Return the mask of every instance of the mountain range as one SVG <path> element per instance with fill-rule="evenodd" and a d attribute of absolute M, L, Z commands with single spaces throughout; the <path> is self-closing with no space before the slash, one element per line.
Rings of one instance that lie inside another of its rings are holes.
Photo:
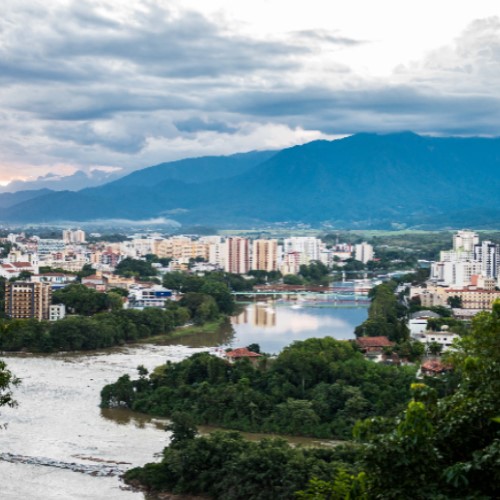
<path fill-rule="evenodd" d="M 14 222 L 86 221 L 100 219 L 126 219 L 137 220 L 162 217 L 175 220 L 183 224 L 208 224 L 217 226 L 254 225 L 281 222 L 328 224 L 341 228 L 384 228 L 405 227 L 438 228 L 471 226 L 476 227 L 500 227 L 500 138 L 427 137 L 405 132 L 394 134 L 359 134 L 333 141 L 316 141 L 278 151 L 254 152 L 222 157 L 205 157 L 166 163 L 136 171 L 129 175 L 103 185 L 78 191 L 46 192 L 5 204 L 0 194 L 0 220 Z"/>

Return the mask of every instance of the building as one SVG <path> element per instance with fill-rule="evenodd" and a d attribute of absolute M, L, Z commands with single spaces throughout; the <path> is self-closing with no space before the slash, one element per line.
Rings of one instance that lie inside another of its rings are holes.
<path fill-rule="evenodd" d="M 473 252 L 475 247 L 479 242 L 479 238 L 478 234 L 472 231 L 466 230 L 461 230 L 453 235 L 453 249 L 458 252 L 463 252 L 461 251 L 469 252 Z"/>
<path fill-rule="evenodd" d="M 226 239 L 226 249 L 227 261 L 225 270 L 230 273 L 241 274 L 247 274 L 250 269 L 250 263 L 249 240 L 245 238 L 235 237 L 231 237 Z"/>
<path fill-rule="evenodd" d="M 427 324 L 429 319 L 440 318 L 440 315 L 432 311 L 428 310 L 422 310 L 412 314 L 408 322 L 408 326 L 410 331 L 410 335 L 412 336 L 423 333 L 427 331 Z"/>
<path fill-rule="evenodd" d="M 38 267 L 34 267 L 28 262 L 10 262 L 8 263 L 0 264 L 0 276 L 6 279 L 17 278 L 23 272 L 27 272 L 32 273 L 38 272 Z"/>
<path fill-rule="evenodd" d="M 455 340 L 461 338 L 458 334 L 445 330 L 443 326 L 443 330 L 438 332 L 429 331 L 415 335 L 411 335 L 414 339 L 424 344 L 428 351 L 431 344 L 436 344 L 440 346 L 442 352 L 449 350 Z"/>
<path fill-rule="evenodd" d="M 302 255 L 301 264 L 307 264 L 313 260 L 320 260 L 320 254 L 323 246 L 320 239 L 312 237 L 292 237 L 284 240 L 284 246 L 283 250 L 285 254 L 298 252 Z"/>
<path fill-rule="evenodd" d="M 448 364 L 445 364 L 441 361 L 437 359 L 426 360 L 420 367 L 419 373 L 417 373 L 417 378 L 420 378 L 422 376 L 436 377 L 452 371 L 452 366 Z"/>
<path fill-rule="evenodd" d="M 355 252 L 354 259 L 362 262 L 365 264 L 373 259 L 374 255 L 373 246 L 365 242 L 355 245 Z"/>
<path fill-rule="evenodd" d="M 361 351 L 366 354 L 379 353 L 383 353 L 384 349 L 393 347 L 395 344 L 391 341 L 385 336 L 378 336 L 374 337 L 357 337 L 356 342 Z"/>
<path fill-rule="evenodd" d="M 62 235 L 62 239 L 65 244 L 82 244 L 86 242 L 85 236 L 85 232 L 80 229 L 76 230 L 66 229 L 68 230 L 63 230 Z"/>
<path fill-rule="evenodd" d="M 261 270 L 269 272 L 277 270 L 278 250 L 277 240 L 272 239 L 268 240 L 264 239 L 253 240 L 252 249 L 252 264 L 251 266 L 252 270 Z"/>
<path fill-rule="evenodd" d="M 244 359 L 248 359 L 254 365 L 262 355 L 249 350 L 245 347 L 242 348 L 237 348 L 233 350 L 226 352 L 225 356 L 230 362 L 234 362 L 238 360 Z"/>
<path fill-rule="evenodd" d="M 497 278 L 500 264 L 500 245 L 495 244 L 490 241 L 485 241 L 481 244 L 476 245 L 474 251 L 474 256 L 476 261 L 480 262 L 481 266 L 481 273 L 484 277 L 491 278 Z"/>
<path fill-rule="evenodd" d="M 15 282 L 11 283 L 6 283 L 5 296 L 5 312 L 8 317 L 14 319 L 29 319 L 48 320 L 50 315 L 49 311 L 52 293 L 50 284 L 44 283 L 22 282 Z"/>
<path fill-rule="evenodd" d="M 299 252 L 287 252 L 283 257 L 282 263 L 280 269 L 280 270 L 283 275 L 294 274 L 298 274 L 300 270 L 300 265 L 302 264 L 301 257 L 302 254 Z"/>
<path fill-rule="evenodd" d="M 159 285 L 155 285 L 151 287 L 145 287 L 137 286 L 131 289 L 129 293 L 129 308 L 139 309 L 143 309 L 147 307 L 164 308 L 165 306 L 165 302 L 172 299 L 172 291 Z"/>
<path fill-rule="evenodd" d="M 65 318 L 66 314 L 66 309 L 64 304 L 55 304 L 49 306 L 49 320 L 52 321 L 57 321 L 62 319 Z"/>

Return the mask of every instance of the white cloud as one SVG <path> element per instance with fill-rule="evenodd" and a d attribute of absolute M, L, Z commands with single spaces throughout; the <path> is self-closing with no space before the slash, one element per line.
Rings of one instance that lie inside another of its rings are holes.
<path fill-rule="evenodd" d="M 360 131 L 411 129 L 423 133 L 496 134 L 500 113 L 500 20 L 489 16 L 466 25 L 477 17 L 490 15 L 497 2 L 480 0 L 463 8 L 447 0 L 438 3 L 426 0 L 413 6 L 395 1 L 337 3 L 312 0 L 306 4 L 286 4 L 286 16 L 279 0 L 259 0 L 243 4 L 229 0 L 184 1 L 55 0 L 48 3 L 23 0 L 6 0 L 0 22 L 0 181 L 42 175 L 50 171 L 70 173 L 76 170 L 90 171 L 97 166 L 132 169 L 183 157 L 285 147 L 321 138 L 332 138 Z M 448 16 L 451 4 L 455 15 Z"/>

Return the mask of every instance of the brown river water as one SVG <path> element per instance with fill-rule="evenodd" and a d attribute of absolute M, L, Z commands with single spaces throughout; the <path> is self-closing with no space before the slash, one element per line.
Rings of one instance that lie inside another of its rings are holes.
<path fill-rule="evenodd" d="M 137 345 L 98 353 L 42 356 L 22 355 L 7 355 L 3 357 L 14 374 L 22 380 L 22 384 L 14 390 L 19 405 L 16 409 L 2 408 L 0 412 L 0 423 L 6 424 L 6 429 L 0 429 L 0 500 L 103 499 L 145 499 L 144 493 L 129 490 L 119 478 L 119 474 L 130 467 L 158 460 L 159 454 L 169 442 L 169 434 L 164 431 L 165 421 L 123 410 L 100 410 L 99 405 L 99 393 L 104 385 L 112 382 L 125 373 L 135 376 L 137 365 L 143 365 L 150 370 L 168 360 L 179 361 L 192 354 L 210 348 L 193 346 L 242 346 L 254 342 L 261 343 L 267 352 L 277 352 L 292 341 L 314 336 L 331 335 L 338 338 L 350 338 L 354 327 L 366 318 L 366 309 L 316 309 L 305 306 L 294 310 L 287 306 L 275 308 L 266 305 L 263 312 L 256 309 L 265 306 L 254 304 L 233 321 L 233 327 L 204 338 L 175 340 L 189 345 Z M 309 444 L 315 440 L 299 439 L 294 441 Z"/>

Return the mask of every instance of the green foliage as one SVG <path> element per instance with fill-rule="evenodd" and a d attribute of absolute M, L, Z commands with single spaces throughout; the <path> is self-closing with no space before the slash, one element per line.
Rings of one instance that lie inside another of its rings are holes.
<path fill-rule="evenodd" d="M 166 426 L 165 430 L 173 433 L 172 434 L 170 445 L 172 447 L 177 447 L 181 445 L 186 441 L 194 438 L 198 434 L 192 417 L 188 414 L 180 412 L 176 412 L 171 417 L 171 422 Z"/>
<path fill-rule="evenodd" d="M 456 296 L 452 296 L 448 297 L 447 302 L 448 305 L 452 308 L 462 308 L 463 304 L 462 303 L 462 299 L 460 296 L 454 295 Z"/>
<path fill-rule="evenodd" d="M 253 278 L 254 278 L 254 283 L 260 285 L 268 283 L 277 283 L 282 279 L 282 275 L 280 271 L 251 270 L 247 274 Z"/>
<path fill-rule="evenodd" d="M 460 340 L 458 349 L 449 355 L 459 381 L 452 393 L 438 399 L 436 391 L 422 384 L 413 385 L 414 399 L 400 419 L 382 421 L 371 419 L 357 425 L 356 434 L 359 439 L 365 440 L 363 467 L 367 474 L 371 498 L 397 499 L 402 498 L 431 499 L 462 498 L 498 498 L 500 491 L 500 426 L 496 421 L 500 411 L 498 395 L 500 391 L 500 302 L 495 304 L 491 313 L 480 313 L 473 321 L 472 330 Z"/>
<path fill-rule="evenodd" d="M 184 294 L 178 304 L 189 310 L 190 316 L 193 320 L 195 324 L 203 324 L 203 323 L 217 318 L 219 312 L 216 301 L 211 296 L 200 293 L 191 292 Z"/>
<path fill-rule="evenodd" d="M 212 280 L 205 280 L 204 284 L 200 287 L 200 292 L 209 296 L 214 299 L 218 307 L 219 311 L 225 314 L 231 314 L 234 310 L 235 306 L 233 297 L 228 287 L 224 282 Z"/>
<path fill-rule="evenodd" d="M 146 278 L 158 275 L 157 274 L 157 270 L 153 267 L 152 268 L 151 262 L 144 260 L 133 259 L 128 257 L 119 262 L 115 269 L 115 274 L 122 276 L 130 277 L 135 276 L 142 278 Z"/>
<path fill-rule="evenodd" d="M 304 284 L 304 281 L 300 276 L 291 274 L 286 274 L 288 275 L 283 276 L 283 283 L 287 285 L 300 285 Z"/>
<path fill-rule="evenodd" d="M 79 284 L 71 284 L 63 288 L 54 292 L 53 297 L 53 303 L 57 304 L 62 303 L 66 306 L 67 310 L 72 313 L 86 316 L 90 316 L 103 311 L 120 309 L 122 306 L 122 300 L 114 293 L 109 294 L 98 292 L 83 285 Z"/>
<path fill-rule="evenodd" d="M 95 269 L 90 265 L 92 264 L 84 264 L 84 265 L 81 270 L 77 273 L 77 275 L 80 279 L 81 280 L 82 278 L 90 276 L 94 274 L 95 273 Z"/>
<path fill-rule="evenodd" d="M 145 487 L 154 491 L 168 491 L 180 494 L 201 494 L 229 500 L 269 500 L 294 498 L 296 491 L 306 487 L 309 481 L 316 477 L 323 481 L 335 477 L 339 487 L 347 482 L 344 471 L 339 469 L 338 454 L 335 449 L 326 450 L 306 449 L 289 445 L 286 441 L 279 439 L 264 439 L 258 442 L 246 441 L 239 433 L 218 431 L 206 436 L 188 438 L 177 444 L 164 449 L 162 462 L 127 471 L 124 477 L 126 482 L 133 484 L 137 481 Z"/>
<path fill-rule="evenodd" d="M 10 371 L 4 361 L 0 360 L 0 407 L 5 406 L 13 407 L 17 404 L 13 398 L 12 390 L 14 386 L 18 385 L 21 382 Z"/>
<path fill-rule="evenodd" d="M 321 285 L 328 285 L 329 283 L 328 274 L 329 276 L 329 270 L 322 262 L 318 261 L 312 261 L 307 265 L 301 265 L 299 273 L 304 279 L 306 283 Z"/>
<path fill-rule="evenodd" d="M 267 358 L 266 369 L 263 364 L 254 367 L 246 360 L 232 364 L 207 353 L 196 354 L 177 364 L 168 363 L 157 369 L 149 378 L 147 385 L 140 381 L 132 381 L 127 406 L 134 410 L 169 417 L 178 412 L 188 413 L 197 424 L 212 424 L 247 431 L 275 432 L 322 437 L 348 437 L 356 420 L 373 415 L 395 415 L 409 399 L 409 385 L 414 376 L 415 369 L 379 365 L 365 360 L 351 343 L 324 338 L 297 342 L 286 348 L 275 360 Z M 102 395 L 102 406 L 116 405 L 115 399 L 108 399 L 114 394 L 112 383 Z"/>
<path fill-rule="evenodd" d="M 341 469 L 332 481 L 327 481 L 319 479 L 315 477 L 310 480 L 307 485 L 307 489 L 296 493 L 297 500 L 370 500 L 367 493 L 366 474 L 362 472 L 356 475 L 353 475 Z"/>
<path fill-rule="evenodd" d="M 135 341 L 154 335 L 168 334 L 173 331 L 175 327 L 184 324 L 189 318 L 189 313 L 183 308 L 176 304 L 171 304 L 167 310 L 151 308 L 142 311 L 134 310 L 114 310 L 97 314 L 92 317 L 76 316 L 69 316 L 56 322 L 42 322 L 35 320 L 5 320 L 0 323 L 0 350 L 15 351 L 26 349 L 32 352 L 45 352 L 100 349 Z"/>
<path fill-rule="evenodd" d="M 367 320 L 360 325 L 356 327 L 355 332 L 356 336 L 386 336 L 391 340 L 397 342 L 401 342 L 409 339 L 409 332 L 406 323 L 406 308 L 399 303 L 397 297 L 394 293 L 396 286 L 396 282 L 387 282 L 373 288 L 370 292 L 371 302 Z"/>

